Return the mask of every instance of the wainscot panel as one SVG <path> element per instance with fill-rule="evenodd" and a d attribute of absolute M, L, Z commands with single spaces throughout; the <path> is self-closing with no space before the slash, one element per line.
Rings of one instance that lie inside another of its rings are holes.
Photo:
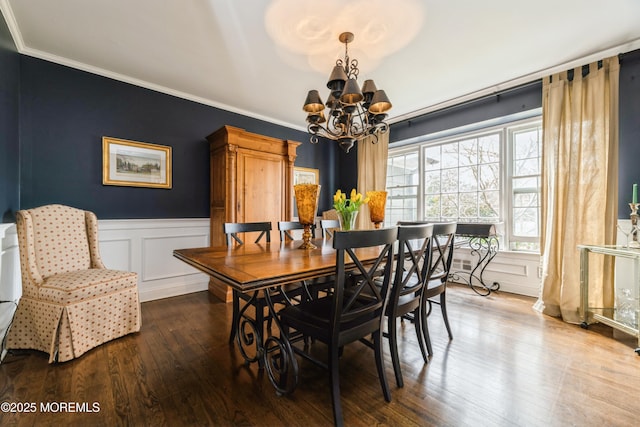
<path fill-rule="evenodd" d="M 4 224 L 0 224 L 0 327 L 0 345 L 4 344 L 4 338 L 13 317 L 19 299 L 21 295 L 21 281 L 20 274 L 19 255 L 16 230 L 15 224 L 9 223 Z M 4 358 L 5 353 L 4 347 L 0 347 L 0 361 Z"/>
<path fill-rule="evenodd" d="M 174 249 L 209 246 L 209 218 L 201 219 L 145 219 L 123 220 L 99 220 L 100 249 L 103 261 L 107 268 L 130 270 L 138 273 L 140 301 L 147 301 L 180 295 L 208 289 L 208 277 L 173 257 L 172 253 Z"/>
<path fill-rule="evenodd" d="M 496 281 L 500 284 L 500 291 L 535 297 L 539 296 L 541 282 L 540 259 L 540 255 L 524 253 L 500 251 L 496 256 L 488 265 L 484 272 L 483 278 L 485 283 L 489 286 Z M 462 272 L 461 277 L 469 277 L 464 274 L 470 272 L 476 265 L 478 258 L 467 248 L 456 248 L 453 261 L 452 272 Z M 475 273 L 479 274 L 479 270 Z"/>

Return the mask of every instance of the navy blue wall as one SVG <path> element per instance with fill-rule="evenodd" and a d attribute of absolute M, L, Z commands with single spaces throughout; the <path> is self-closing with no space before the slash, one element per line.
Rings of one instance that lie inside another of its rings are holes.
<path fill-rule="evenodd" d="M 391 125 L 390 143 L 392 148 L 394 142 L 402 141 L 412 138 L 487 120 L 501 117 L 541 107 L 542 93 L 542 81 L 537 81 L 518 88 L 507 90 L 499 94 L 488 96 L 459 105 L 436 111 Z"/>
<path fill-rule="evenodd" d="M 310 144 L 306 133 L 55 64 L 18 54 L 5 23 L 0 20 L 0 184 L 0 212 L 3 222 L 12 221 L 15 210 L 50 203 L 63 203 L 94 211 L 101 218 L 139 218 L 208 217 L 209 171 L 207 135 L 225 124 L 274 137 L 302 142 L 295 165 L 319 169 L 322 187 L 319 212 L 331 208 L 331 196 L 338 187 L 347 192 L 357 184 L 357 146 L 348 154 L 342 153 L 335 143 L 323 141 L 316 145 Z M 172 146 L 173 150 L 173 190 L 107 186 L 102 186 L 102 135 Z M 540 107 L 541 103 L 541 83 L 537 83 L 395 124 L 391 128 L 391 143 L 438 131 Z M 620 79 L 620 218 L 628 218 L 628 199 L 632 183 L 640 181 L 638 166 L 640 153 L 640 50 L 622 56 Z"/>
<path fill-rule="evenodd" d="M 209 167 L 207 135 L 224 125 L 230 125 L 273 137 L 302 142 L 295 165 L 321 169 L 321 182 L 326 189 L 336 186 L 332 175 L 324 172 L 334 161 L 335 151 L 333 146 L 324 144 L 310 145 L 306 133 L 244 116 L 26 56 L 21 56 L 21 88 L 20 116 L 21 146 L 20 157 L 21 209 L 51 203 L 62 203 L 93 211 L 101 218 L 168 218 L 207 217 L 209 213 Z M 171 190 L 110 186 L 102 186 L 102 136 L 106 136 L 171 146 L 173 150 L 173 186 Z M 330 199 L 324 192 L 320 209 L 329 209 Z"/>
<path fill-rule="evenodd" d="M 619 112 L 620 119 L 619 138 L 619 193 L 618 218 L 629 218 L 630 212 L 628 203 L 631 202 L 633 182 L 640 184 L 640 49 L 622 56 L 620 69 Z"/>
<path fill-rule="evenodd" d="M 2 14 L 0 14 L 0 222 L 13 222 L 14 214 L 19 205 L 19 129 L 18 125 L 20 80 L 19 75 L 19 56 Z"/>

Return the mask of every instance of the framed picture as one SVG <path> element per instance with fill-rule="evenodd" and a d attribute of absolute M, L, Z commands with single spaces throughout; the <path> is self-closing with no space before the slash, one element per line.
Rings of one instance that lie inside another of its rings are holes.
<path fill-rule="evenodd" d="M 168 189 L 172 188 L 172 147 L 132 141 L 107 137 L 103 137 L 103 185 L 131 186 Z"/>
<path fill-rule="evenodd" d="M 319 184 L 319 170 L 315 169 L 300 167 L 294 167 L 293 185 L 300 184 Z"/>

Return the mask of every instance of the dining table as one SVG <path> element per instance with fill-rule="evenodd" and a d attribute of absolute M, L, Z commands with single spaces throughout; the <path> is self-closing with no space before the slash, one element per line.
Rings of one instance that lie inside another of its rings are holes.
<path fill-rule="evenodd" d="M 284 297 L 285 303 L 294 304 L 295 300 L 287 296 L 288 284 L 292 287 L 303 286 L 315 280 L 325 280 L 335 274 L 336 262 L 336 251 L 333 247 L 333 240 L 329 238 L 312 239 L 316 249 L 301 249 L 302 240 L 264 243 L 248 243 L 238 245 L 177 249 L 172 252 L 175 257 L 229 286 L 235 291 L 250 295 L 255 298 L 262 294 L 266 300 L 271 320 L 275 328 L 267 327 L 265 331 L 259 331 L 264 327 L 255 325 L 246 308 L 251 304 L 245 304 L 238 319 L 232 322 L 247 322 L 254 330 L 255 334 L 248 340 L 236 339 L 242 354 L 246 362 L 261 361 L 260 365 L 265 367 L 271 382 L 278 394 L 288 394 L 295 389 L 298 379 L 298 366 L 290 340 L 283 334 L 274 302 L 274 295 L 278 294 Z M 356 256 L 364 263 L 373 262 L 379 254 L 379 247 L 355 249 Z M 246 344 L 255 346 L 254 357 L 249 356 L 243 348 Z M 346 259 L 346 268 L 356 268 L 355 263 Z M 237 331 L 241 331 L 241 324 L 232 325 Z M 311 297 L 310 293 L 306 292 L 307 297 Z"/>

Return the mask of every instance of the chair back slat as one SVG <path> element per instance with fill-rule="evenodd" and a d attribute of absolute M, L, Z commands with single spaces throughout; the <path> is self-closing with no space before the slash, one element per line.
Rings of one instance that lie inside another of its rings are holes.
<path fill-rule="evenodd" d="M 389 303 L 391 307 L 397 306 L 399 300 L 403 297 L 403 304 L 408 304 L 411 302 L 406 299 L 407 295 L 414 295 L 415 305 L 417 305 L 421 296 L 422 288 L 426 285 L 431 263 L 431 244 L 434 226 L 431 224 L 417 224 L 415 225 L 400 225 L 398 229 L 398 251 L 396 259 L 396 263 L 394 279 Z"/>
<path fill-rule="evenodd" d="M 297 221 L 278 221 L 278 228 L 280 235 L 280 240 L 285 241 L 286 239 L 295 240 L 294 236 L 290 232 L 293 230 L 304 230 L 304 225 Z M 311 228 L 312 238 L 315 238 L 315 223 Z"/>
<path fill-rule="evenodd" d="M 336 339 L 341 328 L 337 325 L 355 322 L 362 323 L 362 329 L 370 328 L 380 322 L 387 303 L 395 243 L 397 239 L 397 227 L 376 230 L 363 230 L 342 232 L 336 231 L 333 237 L 333 246 L 336 250 L 336 284 L 333 297 L 331 327 Z M 363 263 L 358 257 L 357 249 L 369 247 L 379 247 L 378 257 L 372 262 Z M 349 260 L 354 262 L 356 269 L 352 272 L 345 271 Z M 358 277 L 356 284 L 351 281 L 354 277 Z M 377 274 L 383 269 L 382 279 Z"/>
<path fill-rule="evenodd" d="M 223 223 L 223 231 L 226 236 L 226 243 L 229 247 L 233 241 L 240 245 L 244 245 L 244 241 L 238 236 L 238 233 L 253 232 L 261 232 L 255 241 L 255 243 L 259 243 L 263 237 L 266 237 L 266 242 L 270 243 L 271 239 L 270 234 L 272 227 L 271 222 L 252 222 L 250 223 Z"/>
<path fill-rule="evenodd" d="M 447 282 L 450 273 L 454 250 L 455 235 L 457 227 L 456 222 L 450 223 L 438 223 L 434 224 L 433 232 L 432 255 L 432 259 L 429 274 L 429 281 L 438 279 L 443 284 Z"/>
<path fill-rule="evenodd" d="M 321 229 L 323 238 L 327 237 L 332 239 L 334 231 L 340 228 L 339 220 L 335 219 L 322 219 L 320 222 Z"/>

